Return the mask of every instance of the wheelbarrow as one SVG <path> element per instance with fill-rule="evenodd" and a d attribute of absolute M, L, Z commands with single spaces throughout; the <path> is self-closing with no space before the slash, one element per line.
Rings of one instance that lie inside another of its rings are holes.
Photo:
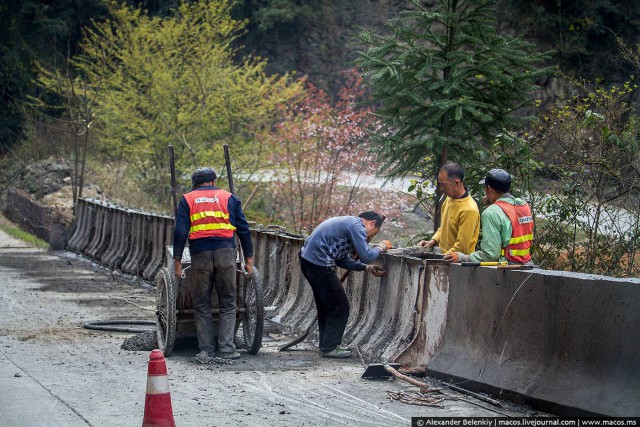
<path fill-rule="evenodd" d="M 156 323 L 158 346 L 165 356 L 169 356 L 173 349 L 176 338 L 196 336 L 193 302 L 193 286 L 188 271 L 191 265 L 191 260 L 188 246 L 184 248 L 181 262 L 182 270 L 179 286 L 176 280 L 173 258 L 173 246 L 167 245 L 165 257 L 167 265 L 161 268 L 155 277 L 156 291 Z M 264 305 L 264 295 L 261 277 L 257 268 L 253 266 L 253 274 L 248 274 L 245 268 L 244 258 L 239 240 L 236 235 L 236 288 L 237 292 L 236 335 L 239 327 L 242 326 L 244 346 L 249 354 L 256 355 L 261 348 L 265 314 Z M 177 212 L 176 181 L 173 147 L 168 145 L 171 177 L 171 189 L 175 216 Z M 230 191 L 234 193 L 233 181 L 228 146 L 224 145 L 225 160 Z M 220 319 L 220 311 L 216 293 L 212 292 L 212 316 L 215 327 Z"/>
<path fill-rule="evenodd" d="M 189 272 L 191 261 L 188 246 L 184 250 L 182 260 L 182 274 L 179 285 L 176 281 L 173 259 L 173 246 L 166 246 L 166 255 L 167 265 L 161 268 L 155 276 L 156 294 L 156 323 L 158 346 L 165 356 L 169 356 L 173 351 L 175 340 L 179 338 L 188 338 L 196 336 L 195 322 L 192 295 L 193 286 Z M 244 346 L 249 354 L 255 355 L 261 349 L 265 314 L 262 280 L 257 268 L 253 266 L 253 273 L 249 276 L 244 267 L 244 260 L 239 249 L 236 258 L 237 266 L 236 281 L 237 299 L 236 332 L 242 326 L 242 335 L 244 339 Z M 217 295 L 213 291 L 212 298 L 212 317 L 215 325 L 219 320 L 220 313 Z"/>

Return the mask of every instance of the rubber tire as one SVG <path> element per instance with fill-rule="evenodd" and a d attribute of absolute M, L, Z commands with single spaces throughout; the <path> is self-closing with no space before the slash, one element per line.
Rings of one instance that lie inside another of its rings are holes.
<path fill-rule="evenodd" d="M 247 279 L 245 279 L 244 294 L 245 312 L 243 318 L 243 334 L 246 348 L 248 353 L 254 355 L 258 353 L 261 347 L 264 325 L 264 297 L 262 279 L 257 269 L 254 266 L 252 275 Z"/>
<path fill-rule="evenodd" d="M 174 346 L 176 334 L 176 288 L 175 277 L 172 271 L 168 267 L 164 267 L 159 270 L 155 277 L 156 291 L 156 324 L 158 347 L 163 353 L 165 357 L 170 356 Z"/>

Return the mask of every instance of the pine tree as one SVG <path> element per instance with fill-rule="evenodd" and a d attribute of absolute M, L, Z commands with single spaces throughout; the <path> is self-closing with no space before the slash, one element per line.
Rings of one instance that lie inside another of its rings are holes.
<path fill-rule="evenodd" d="M 372 139 L 373 148 L 382 156 L 386 173 L 391 176 L 400 176 L 412 173 L 421 173 L 425 176 L 435 176 L 440 166 L 450 158 L 460 164 L 477 166 L 485 162 L 489 150 L 496 149 L 494 140 L 497 133 L 515 128 L 520 117 L 514 113 L 529 102 L 531 92 L 536 86 L 536 80 L 549 73 L 549 69 L 542 66 L 546 58 L 545 54 L 535 53 L 531 44 L 520 39 L 497 35 L 495 25 L 495 2 L 491 0 L 440 0 L 434 7 L 425 7 L 420 0 L 411 0 L 414 7 L 401 13 L 386 24 L 389 34 L 377 34 L 360 28 L 359 37 L 369 49 L 359 54 L 356 62 L 371 86 L 371 103 L 376 109 L 375 114 L 383 120 L 385 126 Z"/>

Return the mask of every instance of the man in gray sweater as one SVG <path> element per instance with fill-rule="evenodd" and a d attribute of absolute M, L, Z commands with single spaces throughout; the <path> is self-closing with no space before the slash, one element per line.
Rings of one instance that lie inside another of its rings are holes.
<path fill-rule="evenodd" d="M 312 288 L 318 313 L 319 339 L 320 352 L 323 357 L 342 358 L 351 356 L 351 351 L 340 346 L 349 315 L 349 301 L 335 270 L 335 266 L 354 271 L 366 271 L 378 277 L 385 274 L 384 268 L 371 263 L 391 247 L 391 243 L 386 240 L 372 247 L 368 247 L 368 241 L 379 232 L 382 224 L 382 218 L 377 212 L 367 211 L 356 216 L 341 216 L 328 219 L 318 225 L 306 240 L 300 254 L 301 270 Z M 359 259 L 355 259 L 350 256 L 355 253 Z"/>

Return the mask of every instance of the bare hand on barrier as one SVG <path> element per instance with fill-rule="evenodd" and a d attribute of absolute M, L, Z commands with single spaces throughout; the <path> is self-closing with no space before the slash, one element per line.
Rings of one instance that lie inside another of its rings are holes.
<path fill-rule="evenodd" d="M 418 246 L 422 247 L 426 247 L 429 248 L 433 247 L 437 244 L 436 240 L 432 240 L 434 239 L 430 240 L 421 240 L 418 244 Z"/>

